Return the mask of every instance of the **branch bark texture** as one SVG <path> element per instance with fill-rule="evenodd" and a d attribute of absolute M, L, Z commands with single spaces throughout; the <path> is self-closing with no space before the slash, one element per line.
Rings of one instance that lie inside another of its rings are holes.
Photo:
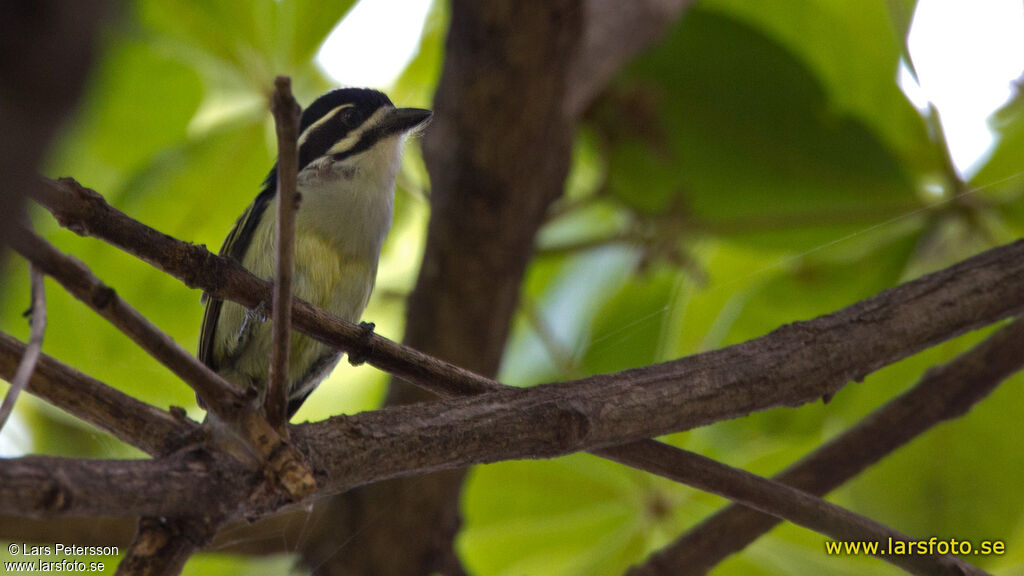
<path fill-rule="evenodd" d="M 251 391 L 239 391 L 181 348 L 172 338 L 158 329 L 101 281 L 82 263 L 64 254 L 28 230 L 23 230 L 11 237 L 12 246 L 36 266 L 54 278 L 74 296 L 113 324 L 140 346 L 201 394 L 209 409 L 231 425 L 238 438 L 242 440 L 265 466 L 274 486 L 283 490 L 299 501 L 315 489 L 312 473 L 302 458 L 267 422 L 259 411 L 251 409 Z M 227 440 L 235 441 L 234 435 Z"/>
<path fill-rule="evenodd" d="M 913 354 L 939 341 L 1019 313 L 1024 307 L 1024 240 L 974 256 L 957 265 L 884 292 L 825 317 L 785 327 L 753 341 L 659 365 L 529 389 L 507 389 L 480 396 L 396 407 L 295 427 L 295 442 L 315 466 L 322 495 L 384 479 L 507 459 L 546 458 L 667 434 L 777 406 L 795 406 L 833 393 L 852 378 Z M 33 457 L 10 460 L 0 471 L 0 508 L 16 514 L 108 515 L 119 514 L 178 516 L 207 503 L 214 507 L 243 495 L 253 476 L 225 464 L 180 456 L 158 461 L 85 461 Z"/>
<path fill-rule="evenodd" d="M 23 229 L 20 234 L 13 235 L 10 240 L 14 248 L 34 265 L 56 280 L 74 297 L 87 305 L 119 329 L 146 351 L 199 392 L 211 408 L 220 411 L 219 415 L 226 421 L 235 420 L 245 405 L 245 393 L 226 381 L 201 364 L 168 336 L 160 331 L 147 319 L 120 298 L 115 291 L 100 280 L 80 261 L 64 254 L 32 232 Z"/>
<path fill-rule="evenodd" d="M 277 186 L 278 199 L 276 225 L 276 268 L 272 308 L 272 344 L 266 394 L 264 405 L 269 424 L 286 435 L 287 419 L 289 362 L 291 334 L 292 284 L 294 264 L 295 215 L 301 199 L 297 191 L 298 151 L 297 141 L 299 134 L 300 109 L 292 94 L 290 78 L 281 76 L 276 79 L 271 108 L 274 117 L 278 141 Z"/>

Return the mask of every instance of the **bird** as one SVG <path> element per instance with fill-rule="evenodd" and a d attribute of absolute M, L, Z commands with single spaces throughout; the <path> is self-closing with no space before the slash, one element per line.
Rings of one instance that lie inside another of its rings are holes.
<path fill-rule="evenodd" d="M 384 93 L 370 88 L 339 88 L 323 94 L 302 112 L 299 124 L 297 189 L 301 199 L 296 213 L 294 247 L 293 295 L 348 321 L 359 322 L 374 287 L 380 252 L 392 222 L 395 183 L 407 137 L 421 131 L 433 116 L 431 110 L 396 107 Z M 240 304 L 204 295 L 204 309 L 197 355 L 199 360 L 231 383 L 256 390 L 262 407 L 268 379 L 271 332 L 263 304 L 251 310 Z M 276 162 L 255 198 L 238 219 L 220 248 L 220 254 L 236 261 L 258 277 L 269 280 L 274 276 L 276 245 L 277 166 Z M 287 416 L 289 421 L 318 384 L 332 372 L 342 353 L 307 336 L 292 333 L 287 380 Z"/>

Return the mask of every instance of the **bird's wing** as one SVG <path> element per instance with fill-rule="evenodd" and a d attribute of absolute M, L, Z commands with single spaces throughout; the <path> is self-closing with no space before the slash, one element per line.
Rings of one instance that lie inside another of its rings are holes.
<path fill-rule="evenodd" d="M 263 215 L 276 193 L 276 178 L 268 178 L 265 187 L 239 218 L 225 240 L 219 254 L 242 263 L 246 250 L 251 243 L 252 237 Z M 213 370 L 219 369 L 214 355 L 214 347 L 216 327 L 219 320 L 223 304 L 221 299 L 208 297 L 204 294 L 205 306 L 197 355 L 198 359 Z M 273 170 L 270 176 L 275 176 Z"/>

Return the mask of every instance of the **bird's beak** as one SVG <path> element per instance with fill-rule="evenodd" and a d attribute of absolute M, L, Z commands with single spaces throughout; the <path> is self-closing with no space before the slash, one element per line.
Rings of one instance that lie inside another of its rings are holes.
<path fill-rule="evenodd" d="M 424 109 L 412 108 L 394 108 L 388 114 L 380 123 L 377 127 L 386 135 L 402 133 L 418 128 L 423 127 L 432 117 L 432 111 Z"/>

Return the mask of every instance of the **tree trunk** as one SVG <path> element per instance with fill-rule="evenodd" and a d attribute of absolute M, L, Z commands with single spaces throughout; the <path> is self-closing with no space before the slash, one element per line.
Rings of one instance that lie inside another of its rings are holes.
<path fill-rule="evenodd" d="M 418 284 L 409 301 L 405 344 L 491 377 L 497 372 L 518 300 L 520 284 L 548 206 L 560 195 L 569 166 L 574 123 L 566 111 L 568 70 L 581 37 L 582 8 L 578 0 L 542 2 L 455 0 L 441 81 L 435 99 L 435 118 L 424 140 L 424 155 L 431 178 L 431 219 Z M 420 575 L 437 571 L 447 574 L 462 574 L 452 544 L 459 526 L 458 499 L 465 472 L 460 470 L 382 483 L 338 497 L 327 505 L 328 526 L 334 526 L 303 548 L 304 563 L 322 575 Z M 393 380 L 389 404 L 429 401 L 429 394 Z"/>

